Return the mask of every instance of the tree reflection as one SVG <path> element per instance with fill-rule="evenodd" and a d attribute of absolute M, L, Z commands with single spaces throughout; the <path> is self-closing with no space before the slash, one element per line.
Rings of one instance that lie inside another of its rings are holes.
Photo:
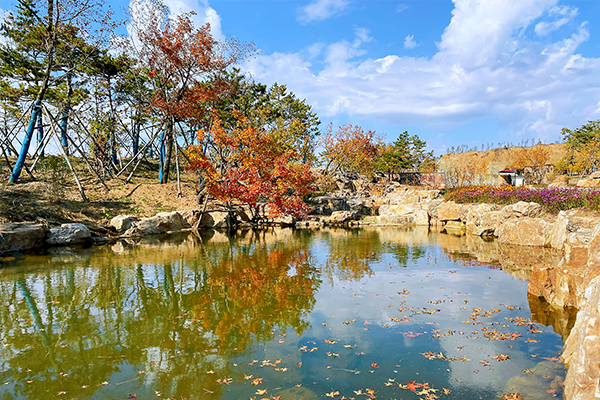
<path fill-rule="evenodd" d="M 86 260 L 69 263 L 40 272 L 4 274 L 0 276 L 0 340 L 0 376 L 6 397 L 49 398 L 61 393 L 70 398 L 114 396 L 136 390 L 154 396 L 153 390 L 178 398 L 219 398 L 224 387 L 215 380 L 233 375 L 230 359 L 259 341 L 272 341 L 274 330 L 294 329 L 300 335 L 308 326 L 305 316 L 312 310 L 320 280 L 309 249 L 310 238 L 305 236 L 297 240 L 280 240 L 261 233 L 251 234 L 216 243 L 196 236 L 194 246 L 175 246 L 155 249 L 135 245 L 127 255 L 95 254 Z"/>

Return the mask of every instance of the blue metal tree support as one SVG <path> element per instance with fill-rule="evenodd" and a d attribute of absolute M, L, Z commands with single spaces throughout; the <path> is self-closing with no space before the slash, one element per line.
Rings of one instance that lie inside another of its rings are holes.
<path fill-rule="evenodd" d="M 164 129 L 161 133 L 160 140 L 160 161 L 159 178 L 159 182 L 163 182 L 163 177 L 165 161 L 166 156 L 165 135 L 165 131 Z"/>
<path fill-rule="evenodd" d="M 38 117 L 37 128 L 37 142 L 38 144 L 44 141 L 44 137 L 43 122 L 42 117 L 42 113 L 40 113 Z M 44 149 L 42 146 L 41 151 L 41 157 L 44 157 L 45 153 L 44 154 Z"/>
<path fill-rule="evenodd" d="M 60 130 L 61 130 L 61 144 L 64 150 L 66 155 L 69 156 L 69 149 L 67 137 L 67 128 L 68 118 L 69 112 L 67 108 L 65 107 L 62 114 Z"/>
<path fill-rule="evenodd" d="M 18 180 L 25 162 L 31 142 L 31 141 L 38 116 L 41 114 L 41 101 L 36 101 L 35 106 L 34 104 L 32 115 L 28 125 L 18 158 L 13 170 L 9 179 L 9 183 L 14 183 Z"/>

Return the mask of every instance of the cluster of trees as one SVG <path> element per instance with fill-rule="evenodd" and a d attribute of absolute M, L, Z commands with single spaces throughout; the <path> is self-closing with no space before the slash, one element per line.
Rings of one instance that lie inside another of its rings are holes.
<path fill-rule="evenodd" d="M 387 144 L 373 131 L 364 131 L 361 127 L 349 125 L 340 126 L 334 134 L 331 123 L 326 129 L 321 140 L 323 151 L 321 155 L 324 166 L 325 174 L 336 173 L 348 174 L 355 173 L 371 176 L 376 172 L 386 173 L 391 176 L 396 173 L 408 171 L 413 172 L 428 172 L 434 170 L 436 159 L 432 151 L 426 152 L 426 142 L 422 140 L 416 135 L 410 136 L 406 130 L 391 144 Z"/>
<path fill-rule="evenodd" d="M 310 167 L 322 162 L 328 172 L 371 174 L 375 171 L 394 173 L 401 170 L 429 168 L 434 160 L 433 154 L 425 151 L 426 142 L 404 131 L 392 145 L 386 145 L 372 132 L 353 125 L 342 126 L 334 133 L 330 124 L 318 141 L 320 121 L 309 105 L 281 85 L 266 86 L 243 75 L 235 66 L 258 52 L 254 45 L 233 39 L 216 40 L 209 25 L 195 27 L 189 13 L 173 17 L 162 0 L 137 0 L 131 3 L 126 37 L 118 37 L 113 33 L 118 24 L 112 21 L 112 11 L 99 0 L 19 0 L 0 27 L 0 102 L 4 126 L 0 148 L 11 171 L 9 182 L 17 182 L 24 168 L 33 178 L 38 160 L 52 151 L 61 155 L 77 180 L 84 201 L 84 191 L 69 160 L 69 156 L 78 156 L 100 183 L 107 187 L 105 181 L 127 172 L 129 181 L 146 156 L 160 159 L 159 181 L 166 184 L 175 170 L 179 179 L 180 165 L 199 176 L 199 199 L 220 199 L 228 210 L 238 201 L 249 205 L 254 219 L 263 218 L 265 212 L 295 214 L 303 212 L 302 196 L 313 189 Z M 315 153 L 319 145 L 324 149 L 319 158 Z M 25 163 L 27 157 L 34 158 L 28 169 Z M 19 155 L 12 166 L 10 155 Z"/>
<path fill-rule="evenodd" d="M 600 120 L 591 121 L 574 130 L 563 128 L 561 132 L 565 141 L 568 146 L 568 151 L 564 158 L 557 164 L 557 169 L 563 172 L 587 175 L 600 169 Z"/>

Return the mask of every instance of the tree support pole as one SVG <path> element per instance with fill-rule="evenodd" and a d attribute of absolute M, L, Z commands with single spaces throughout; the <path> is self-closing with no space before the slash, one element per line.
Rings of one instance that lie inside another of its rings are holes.
<path fill-rule="evenodd" d="M 15 183 L 19 178 L 24 165 L 31 142 L 32 137 L 36 122 L 41 112 L 41 101 L 37 100 L 35 103 L 31 117 L 27 128 L 25 137 L 16 163 L 9 179 L 9 184 Z"/>
<path fill-rule="evenodd" d="M 64 149 L 61 145 L 60 138 L 56 131 L 55 132 L 54 127 L 51 123 L 51 129 L 58 146 L 60 149 L 67 164 L 73 175 L 79 189 L 83 202 L 89 202 L 86 196 L 83 188 L 73 167 L 71 164 L 69 159 Z M 47 116 L 50 120 L 51 119 L 46 110 Z"/>

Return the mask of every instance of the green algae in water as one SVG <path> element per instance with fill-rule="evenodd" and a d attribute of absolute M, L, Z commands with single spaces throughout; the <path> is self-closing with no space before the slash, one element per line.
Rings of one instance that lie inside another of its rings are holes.
<path fill-rule="evenodd" d="M 278 398 L 288 400 L 335 398 L 430 399 L 501 399 L 503 394 L 521 393 L 524 398 L 547 399 L 562 397 L 563 364 L 557 358 L 562 349 L 561 333 L 532 320 L 525 279 L 527 272 L 512 263 L 508 274 L 493 259 L 504 258 L 497 244 L 416 230 L 388 229 L 299 231 L 283 230 L 248 232 L 230 237 L 217 233 L 177 235 L 166 241 L 151 239 L 136 243 L 123 242 L 107 248 L 78 250 L 59 249 L 46 256 L 20 257 L 3 263 L 0 272 L 0 399 L 118 399 L 137 398 L 206 399 Z M 558 328 L 565 316 L 549 317 L 546 309 L 543 315 Z M 469 250 L 484 251 L 476 256 L 469 255 Z"/>

